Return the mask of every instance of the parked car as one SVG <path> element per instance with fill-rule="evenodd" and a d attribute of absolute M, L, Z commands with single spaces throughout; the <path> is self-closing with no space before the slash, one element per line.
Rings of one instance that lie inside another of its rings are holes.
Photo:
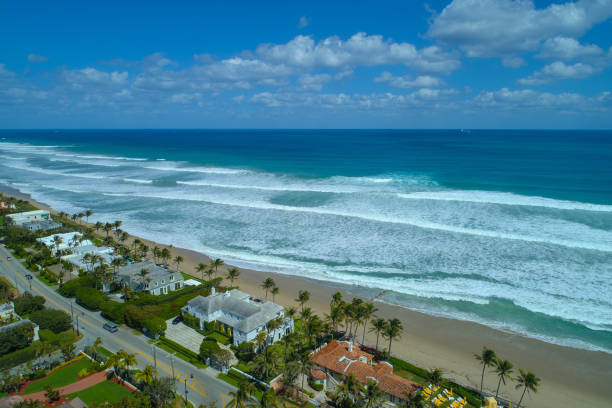
<path fill-rule="evenodd" d="M 172 324 L 175 325 L 181 322 L 183 319 L 182 315 L 179 315 L 172 320 Z"/>
<path fill-rule="evenodd" d="M 116 324 L 112 322 L 108 322 L 103 325 L 103 328 L 112 333 L 113 333 L 119 330 Z"/>
<path fill-rule="evenodd" d="M 7 258 L 8 261 L 11 261 L 12 259 L 11 255 L 10 257 L 9 255 Z"/>

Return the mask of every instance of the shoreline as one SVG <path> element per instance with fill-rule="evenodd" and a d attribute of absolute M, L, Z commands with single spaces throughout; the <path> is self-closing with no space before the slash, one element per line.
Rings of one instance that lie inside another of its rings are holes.
<path fill-rule="evenodd" d="M 548 408 L 584 406 L 601 407 L 611 406 L 611 397 L 605 392 L 612 381 L 612 355 L 601 351 L 592 351 L 557 345 L 517 334 L 505 332 L 478 323 L 430 315 L 376 300 L 381 290 L 371 293 L 378 311 L 376 315 L 387 319 L 399 317 L 405 327 L 401 338 L 393 343 L 392 353 L 418 366 L 429 369 L 442 368 L 444 376 L 479 389 L 481 368 L 473 356 L 485 346 L 494 349 L 499 357 L 510 360 L 515 367 L 534 372 L 542 380 L 539 393 L 525 396 L 524 402 L 527 406 Z M 278 273 L 239 268 L 241 275 L 236 283 L 243 290 L 257 296 L 263 296 L 263 291 L 259 286 L 265 278 L 272 276 L 280 290 L 274 301 L 284 306 L 294 306 L 298 290 L 308 290 L 312 296 L 307 305 L 323 318 L 329 311 L 329 302 L 333 293 L 339 290 L 348 301 L 355 296 L 345 290 L 327 286 L 323 282 L 312 279 Z M 207 263 L 211 259 L 204 254 L 196 251 L 164 245 L 129 234 L 129 242 L 137 238 L 150 247 L 168 247 L 174 256 L 181 255 L 184 259 L 180 269 L 185 273 L 195 275 L 195 266 L 201 262 Z M 39 207 L 55 212 L 48 206 L 9 186 L 0 185 L 0 192 L 27 200 Z M 514 382 L 509 381 L 499 395 L 514 402 L 519 400 L 520 390 L 514 390 Z M 487 369 L 484 388 L 494 392 L 497 386 L 497 377 Z M 366 344 L 374 346 L 376 337 L 366 332 Z M 381 338 L 380 347 L 386 347 L 386 342 Z M 226 264 L 219 276 L 225 273 Z"/>

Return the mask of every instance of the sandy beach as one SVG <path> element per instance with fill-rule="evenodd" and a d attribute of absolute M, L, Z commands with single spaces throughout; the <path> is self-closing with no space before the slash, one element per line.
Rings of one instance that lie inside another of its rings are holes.
<path fill-rule="evenodd" d="M 376 301 L 377 315 L 386 318 L 398 317 L 402 320 L 404 329 L 401 339 L 393 344 L 393 354 L 422 367 L 442 369 L 447 377 L 464 384 L 479 388 L 481 368 L 472 355 L 484 346 L 494 349 L 498 356 L 511 361 L 515 367 L 534 372 L 542 381 L 538 393 L 525 396 L 524 406 L 549 408 L 568 407 L 612 407 L 612 395 L 608 394 L 609 384 L 612 384 L 612 354 L 577 349 L 550 344 L 542 341 L 500 331 L 475 323 L 432 316 Z M 275 300 L 285 306 L 296 305 L 295 298 L 299 290 L 308 290 L 311 294 L 309 306 L 322 317 L 329 312 L 329 300 L 336 289 L 328 287 L 325 283 L 297 277 L 247 269 L 240 269 L 241 275 L 237 283 L 244 291 L 263 296 L 263 291 L 259 286 L 266 277 L 273 277 L 280 291 Z M 209 259 L 206 255 L 186 249 L 172 247 L 172 256 L 181 255 L 184 259 L 180 270 L 195 275 L 195 266 L 201 262 L 207 263 Z M 516 401 L 520 398 L 520 390 L 515 390 L 511 381 L 499 393 L 505 398 Z M 489 373 L 485 378 L 485 388 L 494 392 L 497 385 L 497 377 Z M 28 198 L 11 188 L 0 186 L 0 191 L 22 198 Z M 163 249 L 164 245 L 139 238 L 151 247 L 156 245 Z M 373 345 L 375 341 L 374 336 L 366 335 L 366 343 Z M 33 202 L 36 206 L 49 209 L 45 204 Z M 345 298 L 350 299 L 351 294 L 344 292 Z"/>

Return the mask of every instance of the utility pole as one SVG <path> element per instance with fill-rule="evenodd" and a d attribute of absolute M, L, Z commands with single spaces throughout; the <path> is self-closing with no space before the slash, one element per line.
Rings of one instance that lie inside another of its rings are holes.
<path fill-rule="evenodd" d="M 188 392 L 186 384 L 187 382 L 187 377 L 185 377 L 184 379 L 184 383 L 185 389 L 184 387 L 185 401 L 185 407 L 188 407 L 188 403 L 187 396 Z M 194 377 L 192 373 L 189 377 L 193 379 Z"/>
<path fill-rule="evenodd" d="M 174 368 L 173 357 L 172 354 L 170 358 L 171 362 L 172 372 L 173 384 L 173 391 L 176 392 L 176 383 L 175 385 L 176 379 L 175 372 Z"/>
<path fill-rule="evenodd" d="M 156 353 L 156 349 L 155 345 L 152 345 L 153 350 L 154 362 L 154 368 L 158 369 L 157 368 L 157 362 Z"/>
<path fill-rule="evenodd" d="M 76 324 L 77 336 L 80 335 L 79 328 L 79 318 L 77 313 L 76 318 Z"/>

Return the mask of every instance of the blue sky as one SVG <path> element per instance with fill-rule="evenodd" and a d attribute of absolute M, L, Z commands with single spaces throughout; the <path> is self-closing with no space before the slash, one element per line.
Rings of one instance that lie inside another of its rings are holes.
<path fill-rule="evenodd" d="M 612 0 L 545 1 L 509 0 L 354 1 L 311 2 L 111 2 L 1 2 L 0 16 L 0 127 L 10 128 L 496 128 L 612 128 Z"/>

